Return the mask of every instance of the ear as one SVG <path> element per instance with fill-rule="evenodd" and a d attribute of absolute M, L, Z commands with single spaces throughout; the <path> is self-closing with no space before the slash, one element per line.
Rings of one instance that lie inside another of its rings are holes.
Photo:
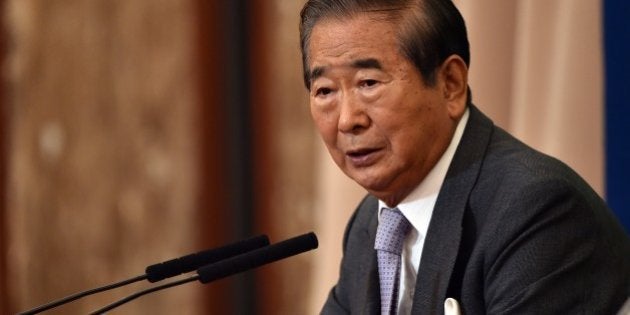
<path fill-rule="evenodd" d="M 468 69 L 462 58 L 457 55 L 451 55 L 445 60 L 440 68 L 439 78 L 443 82 L 440 86 L 443 91 L 443 96 L 448 107 L 449 116 L 455 120 L 459 120 L 465 111 L 468 94 L 468 80 L 467 82 Z"/>

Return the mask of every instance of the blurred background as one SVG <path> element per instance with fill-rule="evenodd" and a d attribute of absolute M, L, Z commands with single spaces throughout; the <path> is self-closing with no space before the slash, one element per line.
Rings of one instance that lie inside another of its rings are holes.
<path fill-rule="evenodd" d="M 275 242 L 314 230 L 320 239 L 320 249 L 204 286 L 196 282 L 159 292 L 124 305 L 115 314 L 317 314 L 337 276 L 343 229 L 351 213 L 365 192 L 342 175 L 327 155 L 310 120 L 307 94 L 302 82 L 298 35 L 299 12 L 304 1 L 284 0 L 1 0 L 0 173 L 0 313 L 7 314 L 23 311 L 76 292 L 142 274 L 147 265 L 264 233 Z M 470 79 L 474 103 L 498 124 L 535 148 L 562 159 L 584 177 L 608 203 L 628 228 L 630 224 L 628 187 L 630 152 L 629 108 L 630 36 L 625 24 L 630 16 L 629 2 L 593 0 L 456 0 L 467 22 L 472 52 Z M 81 299 L 49 314 L 85 314 L 148 286 L 148 282 Z"/>

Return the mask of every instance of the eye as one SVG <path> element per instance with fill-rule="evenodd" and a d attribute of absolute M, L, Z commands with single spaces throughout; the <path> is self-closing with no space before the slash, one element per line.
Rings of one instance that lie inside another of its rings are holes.
<path fill-rule="evenodd" d="M 378 81 L 373 79 L 366 79 L 368 80 L 363 80 L 360 82 L 360 86 L 363 87 L 371 87 L 376 85 L 377 83 L 378 85 Z"/>
<path fill-rule="evenodd" d="M 324 96 L 329 95 L 332 91 L 332 89 L 324 87 L 320 88 L 318 88 L 315 93 L 315 96 Z"/>

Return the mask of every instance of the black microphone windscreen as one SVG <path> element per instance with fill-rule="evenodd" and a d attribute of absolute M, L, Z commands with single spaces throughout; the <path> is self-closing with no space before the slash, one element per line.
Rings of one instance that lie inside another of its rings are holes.
<path fill-rule="evenodd" d="M 171 277 L 196 270 L 202 266 L 213 263 L 244 253 L 269 245 L 269 238 L 265 235 L 261 235 L 255 237 L 224 246 L 219 248 L 207 250 L 185 256 L 160 263 L 148 266 L 145 271 L 149 282 L 156 282 Z"/>
<path fill-rule="evenodd" d="M 265 264 L 289 257 L 318 247 L 318 241 L 315 234 L 311 232 L 265 247 L 261 248 L 227 259 L 202 267 L 197 270 L 200 282 L 206 283 L 238 273 L 261 266 Z"/>

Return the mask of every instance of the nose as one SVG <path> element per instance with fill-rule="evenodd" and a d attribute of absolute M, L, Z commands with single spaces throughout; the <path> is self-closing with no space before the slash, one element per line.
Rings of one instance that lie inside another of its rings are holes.
<path fill-rule="evenodd" d="M 338 129 L 340 132 L 347 133 L 357 134 L 368 128 L 370 124 L 370 118 L 367 112 L 364 104 L 350 96 L 345 96 L 340 104 L 340 109 L 338 124 Z"/>

